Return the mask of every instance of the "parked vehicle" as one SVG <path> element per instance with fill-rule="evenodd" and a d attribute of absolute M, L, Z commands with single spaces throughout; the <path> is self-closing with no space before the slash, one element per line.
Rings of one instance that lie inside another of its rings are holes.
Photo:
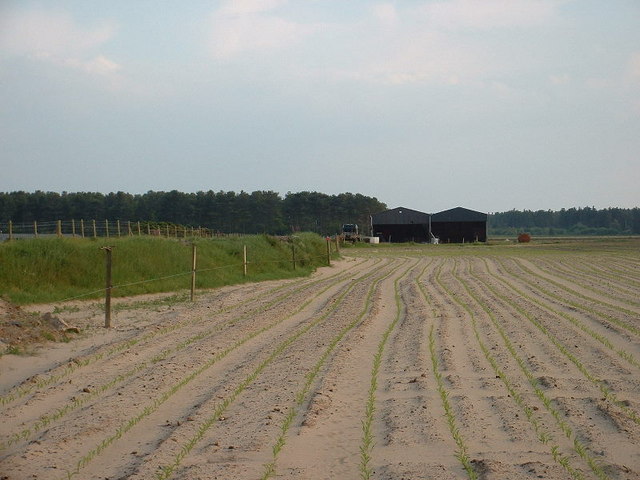
<path fill-rule="evenodd" d="M 349 241 L 354 243 L 361 240 L 360 238 L 357 224 L 342 224 L 342 237 L 344 241 Z"/>

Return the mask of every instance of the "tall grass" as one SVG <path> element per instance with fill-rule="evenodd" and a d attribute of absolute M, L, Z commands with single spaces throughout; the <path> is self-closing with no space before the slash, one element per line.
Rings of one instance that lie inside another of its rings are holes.
<path fill-rule="evenodd" d="M 95 238 L 94 239 L 46 238 L 16 241 L 0 244 L 0 295 L 17 304 L 58 302 L 76 297 L 91 298 L 102 296 L 105 283 L 105 255 L 101 247 L 112 246 L 113 268 L 112 278 L 113 296 L 122 296 L 189 289 L 191 269 L 191 241 L 149 237 Z M 318 235 L 303 233 L 294 238 L 296 253 L 296 270 L 293 269 L 291 246 L 289 242 L 264 235 L 219 239 L 194 239 L 197 249 L 197 288 L 212 288 L 230 284 L 307 275 L 327 261 L 325 240 Z M 248 276 L 243 277 L 243 247 L 247 246 Z"/>

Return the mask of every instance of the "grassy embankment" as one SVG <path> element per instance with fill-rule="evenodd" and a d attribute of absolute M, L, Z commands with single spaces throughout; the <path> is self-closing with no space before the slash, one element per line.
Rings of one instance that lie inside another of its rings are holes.
<path fill-rule="evenodd" d="M 141 294 L 185 290 L 190 288 L 192 250 L 190 241 L 148 237 L 125 237 L 125 238 L 73 239 L 66 238 L 21 240 L 0 244 L 0 296 L 15 304 L 54 303 L 75 297 L 96 298 L 104 295 L 105 279 L 105 254 L 100 247 L 113 246 L 112 253 L 113 262 L 112 273 L 113 296 L 125 296 Z M 196 288 L 201 289 L 253 281 L 306 276 L 319 267 L 327 264 L 326 241 L 318 235 L 303 233 L 295 236 L 296 269 L 293 268 L 291 243 L 264 235 L 219 239 L 194 239 L 197 249 Z M 247 246 L 248 275 L 243 276 L 243 248 Z M 335 245 L 332 251 L 335 256 Z"/>

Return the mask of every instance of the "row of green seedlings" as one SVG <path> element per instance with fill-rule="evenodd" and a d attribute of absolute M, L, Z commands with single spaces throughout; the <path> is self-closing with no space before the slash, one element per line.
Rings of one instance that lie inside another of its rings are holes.
<path fill-rule="evenodd" d="M 448 427 L 457 447 L 455 453 L 455 457 L 459 460 L 467 474 L 468 478 L 472 480 L 476 480 L 478 476 L 470 461 L 466 444 L 456 424 L 456 417 L 449 399 L 449 394 L 444 385 L 442 375 L 439 369 L 439 365 L 435 343 L 434 330 L 434 325 L 430 327 L 429 340 L 429 346 L 433 370 L 437 385 L 438 390 L 447 420 Z"/>
<path fill-rule="evenodd" d="M 102 394 L 122 382 L 134 376 L 141 371 L 166 359 L 170 354 L 178 352 L 195 342 L 203 339 L 221 330 L 228 324 L 238 319 L 236 319 L 217 325 L 206 331 L 195 335 L 169 348 L 163 350 L 152 358 L 149 362 L 143 362 L 127 372 L 118 375 L 108 382 L 95 389 L 91 393 L 73 399 L 63 407 L 50 414 L 44 414 L 30 427 L 24 429 L 20 432 L 14 434 L 5 442 L 0 443 L 0 450 L 4 449 L 22 439 L 26 440 L 32 435 L 46 427 L 52 422 L 60 419 L 65 415 L 87 403 L 92 399 Z M 130 339 L 104 353 L 96 354 L 64 370 L 60 375 L 48 377 L 43 383 L 47 385 L 68 375 L 81 366 L 85 366 L 101 359 L 123 351 L 137 344 L 142 343 L 161 334 L 165 334 L 184 327 L 185 323 L 173 325 L 151 332 L 143 337 Z M 203 317 L 199 317 L 194 320 L 190 320 L 187 324 L 193 324 L 201 321 Z M 221 310 L 230 310 L 229 306 Z M 238 308 L 237 304 L 230 308 Z"/>
<path fill-rule="evenodd" d="M 0 451 L 20 441 L 29 439 L 31 435 L 46 427 L 52 422 L 60 419 L 65 415 L 87 403 L 87 402 L 118 384 L 133 376 L 142 370 L 167 358 L 169 354 L 182 350 L 195 341 L 200 340 L 222 329 L 224 325 L 219 325 L 208 331 L 198 334 L 171 348 L 166 349 L 147 362 L 138 365 L 124 374 L 118 375 L 110 381 L 93 390 L 90 394 L 75 398 L 69 403 L 50 414 L 44 414 L 32 426 L 10 436 L 8 440 L 0 443 Z M 81 360 L 75 359 L 74 364 L 67 366 L 59 375 L 53 375 L 41 380 L 35 385 L 24 387 L 7 397 L 9 401 L 25 395 L 36 388 L 41 388 L 64 378 L 80 368 L 128 349 L 135 345 L 143 343 L 159 335 L 163 335 L 184 327 L 184 323 L 175 324 L 150 332 L 142 337 L 129 339 L 113 347 L 106 352 L 98 353 Z M 216 314 L 239 307 L 243 303 L 221 309 Z M 201 321 L 203 317 L 198 317 L 185 323 L 194 324 Z"/>
<path fill-rule="evenodd" d="M 583 295 L 571 289 L 560 283 L 547 278 L 534 272 L 526 267 L 517 259 L 513 258 L 514 263 L 524 272 L 530 277 L 536 277 L 587 302 L 598 304 L 606 308 L 611 308 L 634 318 L 637 316 L 637 313 L 624 308 L 613 305 L 606 302 Z M 557 299 L 562 303 L 582 311 L 588 312 L 615 324 L 624 329 L 637 335 L 640 335 L 640 329 L 613 316 L 588 307 L 583 303 L 573 302 L 564 297 L 553 293 L 541 287 L 537 286 L 538 289 L 553 298 Z M 512 275 L 517 276 L 510 271 L 506 270 Z"/>
<path fill-rule="evenodd" d="M 597 279 L 604 277 L 614 282 L 618 285 L 631 286 L 636 288 L 640 287 L 640 277 L 634 275 L 635 272 L 615 268 L 615 264 L 611 263 L 610 259 L 607 259 L 606 267 L 604 266 L 597 266 L 592 262 L 585 260 L 579 262 L 582 267 L 581 271 L 588 272 Z"/>
<path fill-rule="evenodd" d="M 604 260 L 608 264 L 617 266 L 620 271 L 634 273 L 632 274 L 637 274 L 640 267 L 640 258 L 638 255 L 637 247 L 633 246 L 628 250 L 624 252 L 617 250 L 608 250 L 603 252 Z"/>
<path fill-rule="evenodd" d="M 52 414 L 46 414 L 41 416 L 31 428 L 25 428 L 20 432 L 12 435 L 6 442 L 0 443 L 0 450 L 6 448 L 22 439 L 26 440 L 33 434 L 46 427 L 52 422 L 60 419 L 65 415 L 87 403 L 92 399 L 98 396 L 141 371 L 166 359 L 169 355 L 180 351 L 197 341 L 204 339 L 221 330 L 226 326 L 265 310 L 276 302 L 272 301 L 267 304 L 247 312 L 240 317 L 215 326 L 207 331 L 199 333 L 172 347 L 164 350 L 152 358 L 150 362 L 146 362 L 142 363 L 125 373 L 117 376 L 109 382 L 94 390 L 90 393 L 81 397 L 77 397 L 63 407 L 57 410 Z M 227 307 L 221 311 L 229 310 L 239 306 L 235 305 L 232 307 Z M 248 302 L 244 301 L 240 304 L 245 304 Z M 296 292 L 303 288 L 297 288 Z M 277 289 L 271 289 L 271 293 Z M 284 297 L 277 297 L 280 300 Z M 277 287 L 278 290 L 283 287 Z"/>
<path fill-rule="evenodd" d="M 27 385 L 20 385 L 8 393 L 0 397 L 0 404 L 4 406 L 27 395 L 36 389 L 40 389 L 57 382 L 70 375 L 78 369 L 86 366 L 126 350 L 140 342 L 141 339 L 135 338 L 123 342 L 113 347 L 107 351 L 94 354 L 83 359 L 75 358 L 60 373 L 47 376 Z"/>
<path fill-rule="evenodd" d="M 390 335 L 401 318 L 403 306 L 399 291 L 399 282 L 417 265 L 418 261 L 404 272 L 403 274 L 394 281 L 394 293 L 396 308 L 396 312 L 394 318 L 385 330 L 379 343 L 373 359 L 370 382 L 362 425 L 363 434 L 360 449 L 360 475 L 363 480 L 367 480 L 371 478 L 373 471 L 371 464 L 372 456 L 372 452 L 374 445 L 374 437 L 372 429 L 375 411 L 376 397 L 378 382 L 378 376 L 385 347 L 388 341 Z"/>
<path fill-rule="evenodd" d="M 487 287 L 494 295 L 513 307 L 517 311 L 526 318 L 548 338 L 552 343 L 566 358 L 572 362 L 585 378 L 595 385 L 600 391 L 605 399 L 620 409 L 624 414 L 636 424 L 640 424 L 640 416 L 627 406 L 625 402 L 618 400 L 616 395 L 605 383 L 590 372 L 584 365 L 564 344 L 527 310 L 498 292 L 491 285 L 486 284 Z M 513 287 L 505 281 L 506 286 Z"/>
<path fill-rule="evenodd" d="M 634 279 L 638 277 L 638 271 L 640 268 L 640 258 L 636 256 L 634 257 L 627 255 L 610 255 L 607 259 L 607 266 L 610 266 L 610 270 L 615 274 L 626 275 L 632 276 Z"/>
<path fill-rule="evenodd" d="M 436 345 L 435 346 L 434 326 L 432 325 L 430 329 L 429 338 L 429 347 L 431 360 L 438 391 L 445 414 L 450 432 L 456 444 L 457 448 L 454 455 L 458 460 L 470 479 L 477 479 L 479 474 L 474 470 L 468 455 L 468 450 L 464 439 L 457 427 L 455 413 L 449 399 L 449 394 L 445 387 L 440 371 Z M 437 310 L 431 301 L 422 281 L 427 265 L 416 279 L 416 284 L 426 303 L 432 308 L 434 319 L 437 315 Z M 442 267 L 442 261 L 436 268 L 436 273 Z"/>
<path fill-rule="evenodd" d="M 616 348 L 607 337 L 594 331 L 578 319 L 571 315 L 563 311 L 555 309 L 541 301 L 529 295 L 517 288 L 511 283 L 500 277 L 494 277 L 515 292 L 519 297 L 527 300 L 545 310 L 561 317 L 569 321 L 575 326 L 612 351 L 625 360 L 631 365 L 640 369 L 640 364 L 631 353 L 621 348 Z M 486 270 L 489 271 L 486 259 L 483 259 Z"/>
<path fill-rule="evenodd" d="M 32 426 L 10 436 L 6 442 L 0 443 L 0 450 L 4 449 L 22 440 L 27 440 L 33 435 L 64 416 L 86 404 L 90 401 L 119 384 L 133 377 L 142 371 L 168 358 L 172 353 L 176 353 L 186 348 L 193 343 L 203 339 L 211 335 L 212 331 L 207 331 L 193 336 L 174 346 L 163 350 L 152 358 L 149 362 L 142 362 L 126 372 L 116 376 L 108 382 L 93 390 L 89 393 L 80 397 L 75 397 L 69 402 L 52 413 L 48 413 L 41 416 Z M 220 325 L 214 330 L 221 330 Z"/>
<path fill-rule="evenodd" d="M 584 289 L 592 292 L 600 296 L 610 296 L 609 293 L 585 283 L 593 276 L 576 268 L 572 265 L 565 265 L 561 260 L 551 265 L 544 263 L 545 271 L 554 275 L 567 279 L 571 279 L 571 283 Z M 638 302 L 629 299 L 618 297 L 617 300 L 626 304 L 637 307 L 640 306 Z M 618 292 L 624 292 L 635 296 L 638 292 L 627 290 L 623 285 L 614 285 Z M 601 272 L 595 279 L 601 285 L 604 276 Z"/>
<path fill-rule="evenodd" d="M 348 333 L 361 323 L 365 316 L 371 309 L 373 293 L 380 282 L 390 276 L 394 270 L 375 280 L 371 285 L 364 300 L 364 304 L 362 309 L 352 322 L 346 326 L 334 337 L 311 370 L 305 375 L 305 382 L 302 388 L 296 393 L 295 402 L 289 409 L 280 428 L 280 432 L 272 448 L 272 460 L 264 465 L 264 470 L 261 480 L 266 480 L 276 475 L 276 464 L 278 456 L 285 444 L 288 432 L 301 407 L 308 399 L 309 392 L 312 385 L 331 354 L 346 335 Z"/>
<path fill-rule="evenodd" d="M 157 330 L 151 331 L 140 337 L 136 337 L 125 340 L 113 346 L 107 351 L 93 354 L 83 359 L 74 358 L 73 363 L 65 367 L 63 371 L 58 374 L 48 376 L 40 379 L 36 382 L 28 385 L 22 385 L 5 395 L 0 397 L 0 404 L 5 405 L 13 401 L 23 397 L 36 389 L 41 389 L 59 381 L 67 377 L 80 368 L 85 367 L 98 361 L 109 358 L 122 352 L 136 345 L 144 343 L 158 336 L 162 336 L 189 325 L 199 323 L 203 317 L 197 317 L 186 322 L 172 324 Z M 261 296 L 268 296 L 272 291 L 250 298 L 232 306 L 221 309 L 213 314 L 221 314 L 255 300 Z M 276 289 L 283 288 L 278 286 Z"/>
<path fill-rule="evenodd" d="M 527 364 L 518 353 L 512 343 L 504 329 L 497 320 L 494 314 L 487 304 L 472 290 L 467 282 L 454 273 L 453 276 L 463 287 L 467 293 L 482 309 L 487 314 L 493 325 L 500 335 L 504 344 L 512 357 L 516 362 L 545 408 L 550 413 L 565 436 L 572 441 L 576 452 L 589 466 L 599 479 L 603 480 L 608 478 L 601 466 L 598 463 L 588 452 L 586 447 L 573 432 L 568 423 L 563 419 L 561 414 L 553 405 L 552 401 L 540 387 L 538 379 L 534 375 L 528 367 Z M 467 304 L 456 298 L 456 300 L 468 312 L 470 316 L 474 317 L 474 314 Z M 479 279 L 469 271 L 468 274 L 477 280 Z M 481 284 L 483 289 L 486 288 L 486 284 Z"/>
<path fill-rule="evenodd" d="M 70 375 L 79 368 L 87 366 L 98 361 L 120 353 L 136 345 L 144 343 L 158 336 L 165 335 L 179 329 L 202 322 L 205 317 L 200 316 L 190 319 L 185 322 L 171 324 L 160 329 L 149 332 L 142 336 L 128 339 L 112 347 L 108 351 L 94 354 L 84 359 L 75 358 L 73 364 L 66 366 L 62 372 L 56 375 L 50 375 L 30 385 L 23 385 L 11 392 L 0 397 L 0 404 L 5 405 L 30 393 L 34 390 L 43 388 L 59 381 Z M 287 288 L 290 284 L 284 284 L 257 295 L 245 299 L 233 305 L 222 308 L 212 313 L 212 315 L 223 314 L 265 297 L 269 297 L 278 291 Z M 239 319 L 233 319 L 237 321 L 243 319 L 267 309 L 285 297 L 323 281 L 323 279 L 304 283 L 292 292 L 288 292 L 270 302 L 264 306 L 253 310 L 244 315 Z M 338 273 L 324 280 L 331 280 L 339 275 Z M 134 302 L 146 304 L 149 302 Z"/>
<path fill-rule="evenodd" d="M 605 266 L 594 263 L 585 259 L 581 259 L 574 262 L 577 264 L 572 267 L 597 282 L 602 281 L 603 278 L 619 288 L 628 290 L 633 295 L 637 288 L 640 287 L 640 276 L 635 276 L 629 272 L 621 271 L 609 262 Z"/>
<path fill-rule="evenodd" d="M 591 284 L 600 285 L 605 280 L 608 285 L 626 292 L 625 293 L 634 297 L 638 287 L 640 287 L 640 275 L 635 275 L 629 272 L 625 272 L 615 269 L 615 266 L 605 262 L 598 262 L 599 258 L 591 261 L 587 258 L 580 258 L 571 263 L 567 264 L 563 263 L 566 268 L 576 271 L 585 279 L 589 279 Z M 637 301 L 634 305 L 640 305 Z"/>
<path fill-rule="evenodd" d="M 160 467 L 160 471 L 157 475 L 157 480 L 165 480 L 171 477 L 183 460 L 227 409 L 248 386 L 256 380 L 263 370 L 279 356 L 291 345 L 303 335 L 326 320 L 330 315 L 334 313 L 343 302 L 346 297 L 356 286 L 376 272 L 372 271 L 359 277 L 341 292 L 329 306 L 326 312 L 312 321 L 301 327 L 272 350 L 271 354 L 260 363 L 214 410 L 212 414 L 199 424 L 196 431 L 182 446 L 171 464 Z M 313 301 L 309 299 L 296 313 L 300 312 Z M 330 288 L 327 287 L 322 293 Z"/>
<path fill-rule="evenodd" d="M 449 289 L 445 285 L 440 278 L 440 267 L 436 275 L 436 281 L 442 290 L 468 313 L 476 340 L 484 356 L 492 368 L 495 374 L 504 384 L 510 396 L 513 400 L 521 409 L 534 430 L 539 441 L 543 444 L 548 445 L 553 439 L 552 435 L 546 429 L 543 424 L 534 414 L 535 409 L 527 404 L 522 394 L 514 388 L 513 383 L 501 368 L 497 361 L 481 338 L 478 328 L 476 317 L 470 307 L 460 299 Z M 570 463 L 570 459 L 567 455 L 561 454 L 558 445 L 551 445 L 550 452 L 555 461 L 564 468 L 567 473 L 574 479 L 579 480 L 583 479 L 581 472 L 572 467 Z"/>
<path fill-rule="evenodd" d="M 113 443 L 118 440 L 135 426 L 142 420 L 154 412 L 166 401 L 182 388 L 229 354 L 251 340 L 282 323 L 286 320 L 297 314 L 305 308 L 316 298 L 332 287 L 334 283 L 331 284 L 303 303 L 294 311 L 284 317 L 249 334 L 236 342 L 226 349 L 220 352 L 205 363 L 178 382 L 147 406 L 133 418 L 120 425 L 114 434 L 106 438 L 99 444 L 78 460 L 75 470 L 68 472 L 67 476 L 70 478 L 74 475 L 79 474 L 82 469 L 104 450 Z"/>

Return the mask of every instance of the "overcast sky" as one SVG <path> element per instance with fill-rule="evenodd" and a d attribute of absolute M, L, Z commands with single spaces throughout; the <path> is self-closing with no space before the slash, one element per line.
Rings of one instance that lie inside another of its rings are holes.
<path fill-rule="evenodd" d="M 357 193 L 376 197 L 391 208 L 399 206 L 430 212 L 461 206 L 485 212 L 594 206 L 598 208 L 640 206 L 640 0 L 405 0 L 401 1 L 315 0 L 161 1 L 142 0 L 68 1 L 0 0 L 0 191 L 83 191 L 143 193 L 147 191 L 249 191 Z"/>

